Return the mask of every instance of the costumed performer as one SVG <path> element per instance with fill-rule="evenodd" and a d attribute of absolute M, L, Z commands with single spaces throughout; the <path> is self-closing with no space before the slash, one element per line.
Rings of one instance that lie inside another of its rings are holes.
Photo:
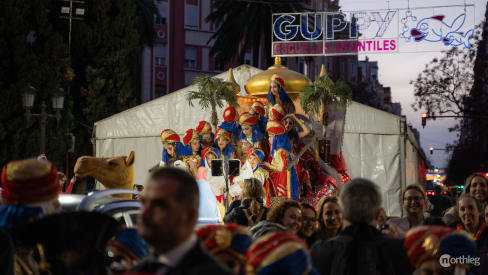
<path fill-rule="evenodd" d="M 168 166 L 172 166 L 176 161 L 181 160 L 184 155 L 187 155 L 187 151 L 183 144 L 180 142 L 180 138 L 177 133 L 170 129 L 166 129 L 161 132 L 160 137 L 163 144 L 162 161 L 160 161 L 160 167 Z"/>
<path fill-rule="evenodd" d="M 196 128 L 197 133 L 199 136 L 200 143 L 202 147 L 202 149 L 206 147 L 212 147 L 214 142 L 214 135 L 212 131 L 212 127 L 210 123 L 206 121 L 200 121 Z"/>
<path fill-rule="evenodd" d="M 282 121 L 282 120 L 285 116 L 287 114 L 282 104 L 276 104 L 272 106 L 271 106 L 270 110 L 269 115 L 270 120 Z"/>
<path fill-rule="evenodd" d="M 276 104 L 283 104 L 286 113 L 295 113 L 295 109 L 294 105 L 292 101 L 285 91 L 284 88 L 285 83 L 283 79 L 277 74 L 272 74 L 270 82 L 270 88 L 267 95 L 266 99 L 270 107 Z"/>
<path fill-rule="evenodd" d="M 260 130 L 257 124 L 257 117 L 248 113 L 243 113 L 239 119 L 239 123 L 241 127 L 242 131 L 240 136 L 239 147 L 241 154 L 241 161 L 244 163 L 246 159 L 249 148 L 258 148 L 262 150 L 267 153 L 269 149 L 265 141 L 263 134 Z"/>
<path fill-rule="evenodd" d="M 292 147 L 284 126 L 280 121 L 268 121 L 267 127 L 267 131 L 269 135 L 269 141 L 271 149 L 270 156 L 268 159 L 271 163 L 263 161 L 262 166 L 271 171 L 270 176 L 273 185 L 270 191 L 274 196 L 291 198 L 297 200 L 299 199 L 299 182 L 296 173 L 295 167 L 292 165 L 288 171 L 287 167 L 292 160 L 291 156 L 292 152 Z"/>
<path fill-rule="evenodd" d="M 230 133 L 231 133 L 232 142 L 233 141 L 237 141 L 239 138 L 239 125 L 237 125 L 238 115 L 238 114 L 234 106 L 229 106 L 224 109 L 223 115 L 223 119 L 224 121 L 220 124 L 218 128 L 223 129 Z"/>
<path fill-rule="evenodd" d="M 221 153 L 222 158 L 224 161 L 236 158 L 236 154 L 234 149 L 231 143 L 232 140 L 231 133 L 223 129 L 220 128 L 216 130 L 214 142 L 215 142 L 214 148 L 215 146 Z"/>
<path fill-rule="evenodd" d="M 249 112 L 250 114 L 258 116 L 258 125 L 262 133 L 265 133 L 266 131 L 266 125 L 268 121 L 268 120 L 265 115 L 265 108 L 263 104 L 261 102 L 257 101 L 253 103 Z"/>
<path fill-rule="evenodd" d="M 188 155 L 183 157 L 183 161 L 184 161 L 190 173 L 194 176 L 196 176 L 198 167 L 203 166 L 203 163 L 201 155 L 201 148 L 198 133 L 193 129 L 188 129 L 185 134 L 183 138 L 183 144 L 186 148 Z"/>

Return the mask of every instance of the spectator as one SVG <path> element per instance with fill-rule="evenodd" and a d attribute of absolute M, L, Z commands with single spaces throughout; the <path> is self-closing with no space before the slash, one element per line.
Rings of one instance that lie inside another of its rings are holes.
<path fill-rule="evenodd" d="M 6 231 L 12 239 L 15 245 L 15 258 L 18 274 L 37 274 L 39 271 L 39 266 L 32 256 L 34 250 L 23 243 L 23 236 L 20 234 L 31 221 L 58 212 L 60 208 L 60 204 L 58 199 L 59 187 L 56 168 L 53 164 L 46 160 L 26 159 L 28 160 L 14 161 L 10 162 L 3 168 L 1 181 L 2 185 L 2 191 L 1 195 L 3 204 L 0 207 L 0 228 Z"/>
<path fill-rule="evenodd" d="M 244 184 L 242 194 L 242 199 L 234 201 L 231 205 L 227 214 L 225 215 L 224 220 L 225 223 L 236 223 L 245 226 L 251 227 L 263 220 L 265 220 L 269 208 L 264 207 L 263 201 L 264 195 L 264 191 L 262 183 L 258 180 L 254 178 L 244 180 Z"/>
<path fill-rule="evenodd" d="M 301 205 L 297 201 L 291 200 L 286 200 L 281 202 L 275 207 L 270 210 L 267 216 L 267 221 L 280 224 L 284 226 L 293 234 L 297 234 L 300 229 L 302 225 L 302 212 Z"/>
<path fill-rule="evenodd" d="M 217 225 L 210 225 L 199 228 L 196 233 L 205 248 L 211 252 L 215 256 L 231 270 L 235 275 L 243 274 L 245 270 L 244 267 L 244 258 L 246 253 L 252 242 L 252 239 L 247 228 L 234 223 L 235 224 Z"/>
<path fill-rule="evenodd" d="M 291 275 L 306 274 L 317 274 L 313 268 L 311 262 L 309 252 L 302 240 L 298 238 L 295 234 L 284 232 L 276 232 L 268 234 L 256 240 L 251 246 L 246 256 L 246 268 L 247 274 L 265 275 L 268 274 Z"/>
<path fill-rule="evenodd" d="M 407 236 L 404 243 L 405 248 L 408 252 L 408 256 L 411 263 L 417 270 L 417 274 L 423 275 L 438 274 L 465 274 L 465 268 L 470 265 L 465 264 L 452 267 L 449 262 L 447 267 L 442 261 L 441 257 L 446 254 L 453 258 L 462 257 L 466 258 L 470 257 L 474 259 L 476 255 L 476 245 L 472 238 L 463 232 L 446 227 L 436 226 L 418 226 L 408 232 Z"/>
<path fill-rule="evenodd" d="M 315 236 L 315 240 L 326 240 L 330 239 L 338 234 L 343 228 L 343 212 L 340 205 L 337 197 L 331 197 L 325 196 L 319 201 L 318 206 L 318 217 L 317 230 Z"/>
<path fill-rule="evenodd" d="M 198 218 L 199 194 L 197 183 L 191 175 L 180 169 L 165 167 L 154 170 L 141 195 L 142 208 L 138 219 L 137 226 L 140 234 L 152 249 L 150 255 L 139 264 L 132 268 L 133 271 L 156 273 L 166 273 L 170 271 L 180 274 L 231 274 L 229 270 L 202 248 L 194 232 L 195 226 Z"/>
<path fill-rule="evenodd" d="M 467 178 L 465 184 L 465 188 L 462 194 L 462 195 L 467 194 L 469 194 L 479 201 L 484 208 L 485 203 L 486 204 L 487 204 L 488 196 L 488 179 L 484 176 L 480 174 L 476 173 L 474 173 Z"/>
<path fill-rule="evenodd" d="M 64 193 L 66 189 L 67 185 L 66 187 L 66 181 L 67 179 L 64 173 L 61 172 L 57 172 L 58 176 L 58 180 L 60 187 L 60 193 Z"/>
<path fill-rule="evenodd" d="M 332 274 L 336 275 L 349 274 L 386 274 L 390 275 L 397 274 L 411 274 L 413 270 L 408 261 L 407 255 L 403 247 L 402 240 L 394 239 L 385 236 L 376 230 L 378 216 L 381 206 L 381 195 L 378 186 L 369 180 L 357 178 L 345 184 L 340 194 L 340 202 L 343 208 L 344 218 L 350 225 L 346 227 L 335 237 L 329 240 L 320 240 L 312 246 L 312 261 L 316 269 L 322 274 Z"/>
<path fill-rule="evenodd" d="M 435 195 L 428 198 L 433 207 L 432 211 L 430 211 L 430 216 L 433 217 L 441 217 L 445 214 L 443 213 L 452 206 L 452 202 L 450 198 L 447 196 L 442 194 L 442 190 L 440 185 L 436 184 L 434 185 Z"/>
<path fill-rule="evenodd" d="M 461 220 L 456 227 L 459 230 L 464 230 L 471 234 L 477 243 L 479 248 L 485 244 L 487 232 L 486 232 L 486 223 L 482 218 L 481 209 L 481 205 L 479 201 L 469 194 L 466 194 L 461 196 L 458 200 L 457 206 L 458 210 L 459 217 Z"/>
<path fill-rule="evenodd" d="M 310 205 L 306 203 L 302 203 L 301 205 L 302 209 L 302 226 L 299 235 L 302 239 L 304 239 L 309 247 L 312 245 L 315 240 L 314 235 L 316 228 L 317 217 L 315 209 Z"/>
<path fill-rule="evenodd" d="M 428 200 L 424 190 L 422 186 L 417 184 L 407 186 L 402 195 L 402 202 L 403 208 L 408 216 L 389 220 L 388 223 L 393 224 L 400 229 L 401 233 L 405 234 L 410 228 L 420 225 L 424 223 L 424 214 L 425 216 Z"/>

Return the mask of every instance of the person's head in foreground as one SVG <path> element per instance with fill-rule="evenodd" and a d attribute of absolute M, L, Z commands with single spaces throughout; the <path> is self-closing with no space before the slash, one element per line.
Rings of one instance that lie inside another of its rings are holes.
<path fill-rule="evenodd" d="M 277 223 L 287 227 L 290 232 L 296 235 L 300 229 L 302 225 L 302 212 L 301 205 L 297 201 L 291 200 L 286 200 L 281 202 L 275 207 L 271 208 L 267 216 L 267 220 L 270 222 Z"/>
<path fill-rule="evenodd" d="M 162 254 L 168 251 L 189 239 L 193 232 L 198 219 L 199 197 L 199 192 L 196 180 L 189 174 L 182 170 L 173 168 L 160 168 L 152 173 L 142 193 L 140 199 L 142 204 L 140 216 L 138 216 L 137 227 L 140 234 L 154 249 L 156 255 Z"/>
<path fill-rule="evenodd" d="M 367 224 L 374 227 L 377 227 L 377 217 L 381 209 L 382 197 L 378 186 L 369 180 L 360 178 L 356 178 L 345 184 L 340 193 L 339 200 L 343 210 L 343 217 L 351 224 Z"/>
<path fill-rule="evenodd" d="M 235 274 L 242 274 L 243 270 L 245 255 L 252 242 L 252 239 L 246 227 L 235 224 L 227 224 L 223 225 L 210 225 L 198 228 L 197 235 L 205 248 L 215 256 Z"/>
<path fill-rule="evenodd" d="M 286 275 L 319 274 L 313 269 L 310 258 L 310 255 L 305 243 L 294 234 L 287 231 L 281 231 L 267 234 L 255 240 L 249 249 L 246 255 L 246 274 L 251 275 L 264 275 L 273 274 Z"/>
<path fill-rule="evenodd" d="M 411 264 L 414 266 L 421 275 L 436 275 L 463 274 L 474 265 L 476 265 L 475 257 L 476 253 L 476 244 L 472 238 L 465 232 L 446 227 L 438 226 L 418 226 L 408 231 L 404 244 L 406 250 Z M 454 258 L 474 259 L 471 264 L 453 262 Z"/>

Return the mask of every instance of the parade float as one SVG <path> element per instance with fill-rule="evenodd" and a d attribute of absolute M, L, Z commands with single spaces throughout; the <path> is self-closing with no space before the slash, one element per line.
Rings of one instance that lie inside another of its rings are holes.
<path fill-rule="evenodd" d="M 402 191 L 406 185 L 424 182 L 425 171 L 425 157 L 414 135 L 408 126 L 405 118 L 351 101 L 343 108 L 328 107 L 327 123 L 322 123 L 319 118 L 311 118 L 303 112 L 300 102 L 300 94 L 305 86 L 312 82 L 307 77 L 282 65 L 280 58 L 275 58 L 275 64 L 264 71 L 248 65 L 242 65 L 214 77 L 236 83 L 237 113 L 247 112 L 255 102 L 265 103 L 270 84 L 271 77 L 277 73 L 284 82 L 284 88 L 293 102 L 296 115 L 314 131 L 304 139 L 320 161 L 321 169 L 339 185 L 349 178 L 361 177 L 371 179 L 379 185 L 383 193 L 384 207 L 388 215 L 402 215 L 399 200 Z M 144 184 L 147 178 L 149 169 L 161 161 L 161 154 L 163 147 L 160 137 L 162 129 L 172 129 L 182 138 L 188 128 L 195 128 L 201 120 L 211 121 L 211 112 L 202 108 L 198 104 L 188 105 L 187 94 L 197 89 L 195 85 L 189 86 L 107 118 L 95 123 L 94 138 L 97 157 L 109 157 L 124 154 L 132 150 L 139 156 L 134 165 L 135 184 Z M 217 108 L 217 112 L 221 118 L 224 108 Z M 324 190 L 315 189 L 316 193 Z"/>

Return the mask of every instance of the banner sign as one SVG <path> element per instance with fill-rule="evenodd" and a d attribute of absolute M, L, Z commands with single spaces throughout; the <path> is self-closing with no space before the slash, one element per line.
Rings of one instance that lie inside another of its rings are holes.
<path fill-rule="evenodd" d="M 462 47 L 470 50 L 474 28 L 474 5 L 461 6 L 432 7 L 409 9 L 400 9 L 377 11 L 325 12 L 299 13 L 281 13 L 272 15 L 272 56 L 299 56 L 332 55 L 411 52 L 444 50 L 448 47 Z"/>

